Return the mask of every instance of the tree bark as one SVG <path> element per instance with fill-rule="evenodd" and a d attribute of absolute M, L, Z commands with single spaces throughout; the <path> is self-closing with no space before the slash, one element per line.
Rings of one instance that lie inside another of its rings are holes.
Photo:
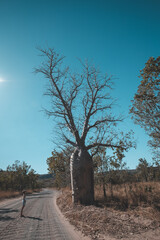
<path fill-rule="evenodd" d="M 71 178 L 72 196 L 72 202 L 75 203 L 79 203 L 87 205 L 90 205 L 94 203 L 94 179 L 93 166 L 93 162 L 92 158 L 88 152 L 85 149 L 81 148 L 76 148 L 74 152 L 71 156 L 70 163 Z"/>

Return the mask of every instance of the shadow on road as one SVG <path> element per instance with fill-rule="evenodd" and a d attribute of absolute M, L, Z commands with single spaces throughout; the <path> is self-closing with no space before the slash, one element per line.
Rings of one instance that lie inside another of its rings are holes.
<path fill-rule="evenodd" d="M 37 199 L 48 198 L 46 199 L 51 198 L 52 198 L 54 197 L 46 196 L 34 196 L 28 197 L 27 195 L 27 200 L 32 199 L 39 198 Z"/>
<path fill-rule="evenodd" d="M 14 220 L 16 218 L 8 217 L 10 216 L 2 217 L 0 215 L 0 221 L 5 221 Z"/>
<path fill-rule="evenodd" d="M 11 208 L 0 208 L 0 214 L 12 213 L 13 212 L 18 212 L 18 210 L 14 210 Z"/>
<path fill-rule="evenodd" d="M 32 196 L 36 196 L 49 195 L 53 194 L 53 193 L 48 191 L 44 191 L 44 192 L 37 193 L 33 193 Z"/>
<path fill-rule="evenodd" d="M 43 221 L 43 219 L 37 217 L 25 216 L 23 217 L 26 218 L 27 218 L 35 220 Z"/>

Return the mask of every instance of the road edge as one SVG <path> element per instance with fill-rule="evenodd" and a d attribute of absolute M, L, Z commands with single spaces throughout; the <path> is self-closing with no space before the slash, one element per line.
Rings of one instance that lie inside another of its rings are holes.
<path fill-rule="evenodd" d="M 60 197 L 61 192 L 57 190 L 58 191 L 54 190 L 55 192 L 55 194 L 53 200 L 54 205 L 57 212 L 57 213 L 65 226 L 66 226 L 67 229 L 71 234 L 73 236 L 78 240 L 90 240 L 92 239 L 87 236 L 85 236 L 81 233 L 83 232 L 78 231 L 72 224 L 70 224 L 69 220 L 63 215 L 58 206 L 56 201 L 58 197 L 59 195 Z"/>

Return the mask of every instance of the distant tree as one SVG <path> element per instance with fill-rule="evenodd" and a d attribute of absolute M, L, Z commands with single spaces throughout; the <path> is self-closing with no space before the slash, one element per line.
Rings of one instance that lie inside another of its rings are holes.
<path fill-rule="evenodd" d="M 40 175 L 36 174 L 35 170 L 31 169 L 28 173 L 28 184 L 29 188 L 34 189 L 39 188 L 38 181 L 39 176 Z"/>
<path fill-rule="evenodd" d="M 63 187 L 67 185 L 67 174 L 69 167 L 69 156 L 67 159 L 63 152 L 57 152 L 55 149 L 52 153 L 52 156 L 47 159 L 47 161 L 48 169 L 49 173 L 53 174 L 54 178 L 54 185 L 59 188 Z"/>
<path fill-rule="evenodd" d="M 32 168 L 31 170 L 31 166 L 26 164 L 25 162 L 21 163 L 21 162 L 17 160 L 16 162 L 11 165 L 7 166 L 6 171 L 0 171 L 0 189 L 5 190 L 10 190 L 8 189 L 14 190 L 22 191 L 24 188 L 31 188 L 33 189 L 37 187 L 37 184 L 38 176 Z"/>
<path fill-rule="evenodd" d="M 106 194 L 107 174 L 108 174 L 109 166 L 109 156 L 106 155 L 106 148 L 104 147 L 100 147 L 98 152 L 97 153 L 94 157 L 93 159 L 94 163 L 95 169 L 96 182 L 101 185 L 102 185 L 103 189 L 103 194 L 105 199 L 107 197 Z"/>
<path fill-rule="evenodd" d="M 154 158 L 152 164 L 150 168 L 151 168 L 151 173 L 152 179 L 150 180 L 156 181 L 160 181 L 160 160 L 156 160 Z"/>
<path fill-rule="evenodd" d="M 7 177 L 6 171 L 5 171 L 1 169 L 0 172 L 0 190 L 8 190 L 10 186 L 9 183 L 8 175 Z"/>
<path fill-rule="evenodd" d="M 137 169 L 139 181 L 140 180 L 148 182 L 150 173 L 150 166 L 146 159 L 144 158 L 140 158 L 139 161 L 139 163 L 136 169 Z"/>
<path fill-rule="evenodd" d="M 49 116 L 53 116 L 57 123 L 62 138 L 66 144 L 71 144 L 75 149 L 70 159 L 71 173 L 72 199 L 74 203 L 79 202 L 83 204 L 92 204 L 94 201 L 94 188 L 93 161 L 90 152 L 93 147 L 97 151 L 100 146 L 111 148 L 121 148 L 128 150 L 132 145 L 131 136 L 130 134 L 122 136 L 115 131 L 116 124 L 122 120 L 120 117 L 115 117 L 113 113 L 113 100 L 110 95 L 110 92 L 112 88 L 112 79 L 106 75 L 102 75 L 100 71 L 94 66 L 87 63 L 81 63 L 82 69 L 81 73 L 71 73 L 69 67 L 63 67 L 64 57 L 56 53 L 53 48 L 46 49 L 40 49 L 40 54 L 46 60 L 35 71 L 36 73 L 40 73 L 49 81 L 50 85 L 46 94 L 50 96 L 52 101 L 52 109 L 47 112 Z"/>
<path fill-rule="evenodd" d="M 125 182 L 126 178 L 126 172 L 124 168 L 125 168 L 126 164 L 123 160 L 124 156 L 125 157 L 124 153 L 124 149 L 122 148 L 116 148 L 114 152 L 113 151 L 113 156 L 110 157 L 109 162 L 109 173 L 107 175 L 107 180 L 110 184 L 111 197 L 112 196 L 113 198 L 113 189 L 112 191 L 113 184 L 120 184 L 124 182 Z"/>
<path fill-rule="evenodd" d="M 151 56 L 145 65 L 144 69 L 140 71 L 140 74 L 141 82 L 136 93 L 132 102 L 132 106 L 130 110 L 132 117 L 135 121 L 135 123 L 140 125 L 141 127 L 145 129 L 148 134 L 151 138 L 149 142 L 150 146 L 153 147 L 154 151 L 157 152 L 157 156 L 159 159 L 160 147 L 160 56 L 156 59 L 152 57 Z"/>
<path fill-rule="evenodd" d="M 122 160 L 125 156 L 123 152 L 125 150 L 119 148 L 115 149 L 112 156 L 107 155 L 107 149 L 103 147 L 104 148 L 99 148 L 99 150 L 95 157 L 94 156 L 94 161 L 96 165 L 96 172 L 98 183 L 102 184 L 103 188 L 104 199 L 105 197 L 106 199 L 106 185 L 109 184 L 110 184 L 110 189 L 111 195 L 113 198 L 113 190 L 112 185 L 115 184 L 120 184 L 126 181 L 127 174 L 125 170 L 126 163 Z"/>
<path fill-rule="evenodd" d="M 115 169 L 116 171 L 124 169 L 124 168 L 126 165 L 126 164 L 123 160 L 123 159 L 125 156 L 123 152 L 124 152 L 124 149 L 122 148 L 117 148 L 113 153 L 113 155 L 110 159 L 110 164 L 114 171 Z"/>

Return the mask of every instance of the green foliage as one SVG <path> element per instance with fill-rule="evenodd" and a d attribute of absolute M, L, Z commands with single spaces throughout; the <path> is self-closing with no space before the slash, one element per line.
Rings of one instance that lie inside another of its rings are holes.
<path fill-rule="evenodd" d="M 121 170 L 125 167 L 126 163 L 122 161 L 124 160 L 123 159 L 125 156 L 123 152 L 124 152 L 124 151 L 123 147 L 121 150 L 121 148 L 117 148 L 113 153 L 113 155 L 110 159 L 110 167 L 114 170 Z"/>
<path fill-rule="evenodd" d="M 130 110 L 131 115 L 132 113 L 132 118 L 134 119 L 136 124 L 138 124 L 143 128 L 145 129 L 148 134 L 151 138 L 151 141 L 149 141 L 150 146 L 154 148 L 152 149 L 157 152 L 160 148 L 160 56 L 156 59 L 152 57 L 146 62 L 144 69 L 140 71 L 140 78 L 142 79 L 137 92 L 134 97 L 134 99 L 132 102 L 132 107 Z"/>
<path fill-rule="evenodd" d="M 102 146 L 99 150 L 99 151 L 95 157 L 94 158 L 94 163 L 96 167 L 95 170 L 95 180 L 97 184 L 103 185 L 104 198 L 105 196 L 106 198 L 106 186 L 109 182 L 110 186 L 110 190 L 112 195 L 112 184 L 122 183 L 125 182 L 126 178 L 126 171 L 123 170 L 127 163 L 123 162 L 124 154 L 124 149 L 122 148 L 115 148 L 117 149 L 113 152 L 113 156 L 107 156 L 106 152 L 106 148 L 102 148 Z"/>
<path fill-rule="evenodd" d="M 137 175 L 138 181 L 146 181 L 144 182 L 153 181 L 159 181 L 160 179 L 160 165 L 159 161 L 154 160 L 152 164 L 149 164 L 145 158 L 140 158 L 139 161 L 139 163 L 136 169 L 137 171 Z"/>
<path fill-rule="evenodd" d="M 153 180 L 158 181 L 160 181 L 160 160 L 155 160 L 154 158 L 152 165 L 152 170 Z"/>
<path fill-rule="evenodd" d="M 106 172 L 108 171 L 109 165 L 109 158 L 106 154 L 106 148 L 102 147 L 100 147 L 99 150 L 93 160 L 94 161 L 95 173 L 95 180 L 96 184 L 104 185 L 103 186 L 103 192 L 105 199 L 106 197 L 106 176 L 107 178 Z"/>
<path fill-rule="evenodd" d="M 64 187 L 70 184 L 70 151 L 72 151 L 68 148 L 69 149 L 66 149 L 62 152 L 57 152 L 55 149 L 52 153 L 52 156 L 47 159 L 47 161 L 48 169 L 49 173 L 53 174 L 54 178 L 54 186 L 59 188 Z"/>
<path fill-rule="evenodd" d="M 17 160 L 15 163 L 10 166 L 10 164 L 7 168 L 6 171 L 0 170 L 0 189 L 3 190 L 16 190 L 21 191 L 24 189 L 34 189 L 38 187 L 37 182 L 38 176 L 32 168 L 31 170 L 31 166 L 27 165 L 25 162 L 21 163 Z"/>
<path fill-rule="evenodd" d="M 150 170 L 149 165 L 145 158 L 144 159 L 142 158 L 139 159 L 139 165 L 138 163 L 137 169 L 138 173 L 137 173 L 139 180 L 144 181 L 148 182 L 147 181 L 149 180 L 149 176 Z"/>

